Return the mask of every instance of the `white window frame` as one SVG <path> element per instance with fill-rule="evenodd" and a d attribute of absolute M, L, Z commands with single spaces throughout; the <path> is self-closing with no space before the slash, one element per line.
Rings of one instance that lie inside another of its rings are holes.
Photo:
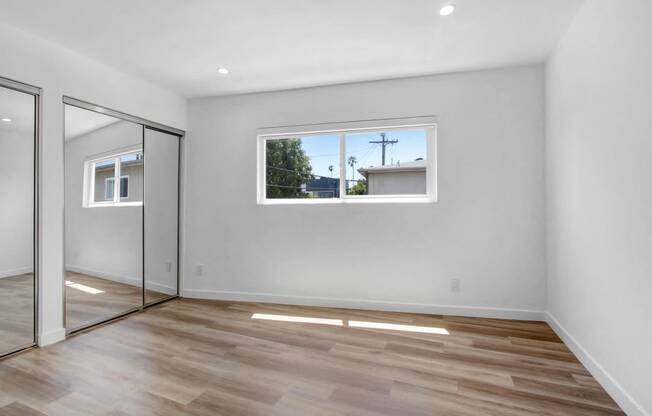
<path fill-rule="evenodd" d="M 84 161 L 83 194 L 83 199 L 82 204 L 84 208 L 114 207 L 143 206 L 143 201 L 122 201 L 120 195 L 120 181 L 114 181 L 113 201 L 95 201 L 95 167 L 97 163 L 114 160 L 114 174 L 112 178 L 121 178 L 130 176 L 120 174 L 121 165 L 120 158 L 126 155 L 140 152 L 144 152 L 142 146 L 132 146 L 115 151 L 94 156 Z M 107 181 L 112 177 L 104 179 Z"/>
<path fill-rule="evenodd" d="M 437 159 L 436 155 L 437 127 L 436 118 L 432 116 L 417 117 L 321 124 L 264 128 L 258 129 L 257 142 L 257 202 L 261 205 L 316 204 L 378 203 L 432 203 L 437 201 Z M 394 130 L 408 130 L 416 128 L 426 129 L 426 193 L 413 195 L 346 195 L 346 134 L 363 131 Z M 340 161 L 340 198 L 317 198 L 303 199 L 279 198 L 267 199 L 266 194 L 266 142 L 273 140 L 281 140 L 299 136 L 304 137 L 314 135 L 339 135 L 340 141 L 339 149 Z"/>

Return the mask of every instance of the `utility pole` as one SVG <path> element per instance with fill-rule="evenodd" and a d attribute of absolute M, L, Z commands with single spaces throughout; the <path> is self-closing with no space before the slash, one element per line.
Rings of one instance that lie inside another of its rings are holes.
<path fill-rule="evenodd" d="M 390 144 L 394 144 L 398 143 L 398 140 L 387 140 L 386 137 L 386 132 L 385 134 L 384 132 L 380 134 L 382 140 L 378 141 L 371 141 L 368 143 L 375 144 L 381 144 L 382 146 L 382 166 L 384 166 L 385 162 L 386 146 Z"/>

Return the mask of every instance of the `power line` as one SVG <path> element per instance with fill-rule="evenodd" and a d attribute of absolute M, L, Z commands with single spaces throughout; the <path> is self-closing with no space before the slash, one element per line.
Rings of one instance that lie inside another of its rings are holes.
<path fill-rule="evenodd" d="M 298 187 L 296 186 L 280 185 L 270 184 L 266 184 L 267 187 L 287 188 L 296 189 L 304 189 L 300 186 Z"/>
<path fill-rule="evenodd" d="M 302 186 L 298 186 L 300 187 L 295 186 L 283 185 L 270 184 L 266 184 L 267 187 L 286 188 L 297 189 L 299 189 L 303 190 L 305 188 Z M 307 191 L 312 192 L 319 192 L 336 190 L 337 188 L 333 187 L 321 188 L 314 188 L 312 187 Z"/>
<path fill-rule="evenodd" d="M 302 175 L 308 175 L 316 177 L 325 178 L 330 178 L 327 176 L 325 176 L 312 173 L 308 173 L 296 170 L 294 170 L 267 165 L 267 168 L 279 170 L 292 173 L 296 173 Z"/>
<path fill-rule="evenodd" d="M 369 149 L 367 153 L 361 158 L 359 163 L 360 165 L 364 165 L 364 163 L 362 162 L 366 161 L 367 157 L 371 155 L 372 151 L 375 149 L 376 145 L 372 145 Z"/>
<path fill-rule="evenodd" d="M 333 153 L 329 154 L 307 154 L 307 155 L 310 159 L 323 157 L 338 156 L 341 154 L 339 153 Z M 373 146 L 368 146 L 370 147 L 366 147 L 358 149 L 352 150 L 354 149 L 347 149 L 347 154 L 363 152 L 365 151 L 373 148 Z"/>

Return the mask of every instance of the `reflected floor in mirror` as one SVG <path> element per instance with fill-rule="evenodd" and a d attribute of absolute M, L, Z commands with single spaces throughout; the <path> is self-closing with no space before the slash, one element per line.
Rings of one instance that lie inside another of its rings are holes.
<path fill-rule="evenodd" d="M 34 318 L 33 275 L 30 273 L 0 278 L 0 353 L 7 351 L 32 343 L 34 340 Z"/>
<path fill-rule="evenodd" d="M 79 328 L 90 323 L 109 318 L 142 305 L 142 287 L 79 273 L 68 271 L 66 275 L 66 326 L 68 330 Z M 167 294 L 146 290 L 147 303 L 155 302 L 170 296 Z"/>

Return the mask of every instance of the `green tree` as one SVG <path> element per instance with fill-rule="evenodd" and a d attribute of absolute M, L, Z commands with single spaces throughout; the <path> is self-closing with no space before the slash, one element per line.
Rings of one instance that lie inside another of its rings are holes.
<path fill-rule="evenodd" d="M 357 158 L 354 156 L 350 156 L 348 159 L 348 164 L 352 169 L 352 180 L 355 180 L 355 166 L 357 163 Z"/>
<path fill-rule="evenodd" d="M 309 158 L 301 146 L 301 139 L 297 138 L 292 139 L 274 140 L 267 141 L 266 146 L 266 190 L 267 198 L 287 198 L 308 197 L 301 190 L 302 185 L 313 179 L 312 170 Z"/>
<path fill-rule="evenodd" d="M 367 195 L 367 184 L 365 180 L 360 180 L 353 186 L 349 189 L 348 194 L 351 195 Z"/>

